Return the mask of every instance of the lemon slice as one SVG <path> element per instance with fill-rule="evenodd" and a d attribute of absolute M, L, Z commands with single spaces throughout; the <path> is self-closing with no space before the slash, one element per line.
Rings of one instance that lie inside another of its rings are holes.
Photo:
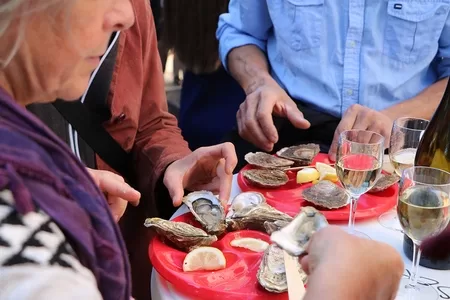
<path fill-rule="evenodd" d="M 212 247 L 199 247 L 187 254 L 183 262 L 183 271 L 187 272 L 192 271 L 199 271 L 204 270 L 208 271 L 217 270 L 225 268 L 226 264 L 226 260 L 224 255 L 219 249 Z"/>
<path fill-rule="evenodd" d="M 268 243 L 262 240 L 253 238 L 239 238 L 231 241 L 230 244 L 231 246 L 236 247 L 244 248 L 255 252 L 264 252 L 267 248 L 269 245 Z"/>
<path fill-rule="evenodd" d="M 319 177 L 319 171 L 314 168 L 305 168 L 297 172 L 297 175 L 296 180 L 298 184 L 300 184 L 304 183 L 311 182 L 318 179 Z"/>
<path fill-rule="evenodd" d="M 316 164 L 316 168 L 318 171 L 320 175 L 319 178 L 319 180 L 328 180 L 333 182 L 337 182 L 338 180 L 338 176 L 337 176 L 335 168 L 327 164 L 318 162 Z"/>

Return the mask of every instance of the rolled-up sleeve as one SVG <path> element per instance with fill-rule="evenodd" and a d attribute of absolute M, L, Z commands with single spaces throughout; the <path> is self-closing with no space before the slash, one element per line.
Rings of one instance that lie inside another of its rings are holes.
<path fill-rule="evenodd" d="M 450 15 L 449 15 L 441 35 L 439 42 L 439 49 L 437 54 L 437 58 L 441 60 L 438 63 L 437 70 L 439 79 L 444 79 L 442 78 L 450 77 Z"/>
<path fill-rule="evenodd" d="M 219 19 L 218 28 L 216 34 L 219 44 L 219 50 L 220 58 L 225 68 L 227 68 L 227 57 L 230 51 L 235 48 L 246 45 L 255 45 L 265 52 L 267 40 L 270 32 L 272 28 L 272 24 L 267 5 L 266 0 L 231 0 L 229 4 L 229 12 L 221 15 Z"/>

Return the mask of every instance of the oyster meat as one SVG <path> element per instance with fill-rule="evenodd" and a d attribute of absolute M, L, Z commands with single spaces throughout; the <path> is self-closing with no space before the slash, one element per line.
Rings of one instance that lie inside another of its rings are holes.
<path fill-rule="evenodd" d="M 268 291 L 275 293 L 281 293 L 287 291 L 287 283 L 285 266 L 284 261 L 284 257 L 283 250 L 276 245 L 272 243 L 265 251 L 260 265 L 257 274 L 257 279 L 259 283 L 262 287 Z M 307 275 L 302 269 L 300 264 L 297 259 L 298 268 L 300 273 L 302 276 L 303 283 L 306 283 L 307 279 Z"/>
<path fill-rule="evenodd" d="M 203 246 L 208 246 L 217 241 L 217 237 L 213 235 L 209 235 L 203 230 L 186 223 L 170 221 L 158 218 L 146 218 L 144 225 L 147 227 L 155 231 L 162 240 L 171 242 L 170 243 L 175 247 L 183 251 L 189 252 L 196 248 Z"/>
<path fill-rule="evenodd" d="M 286 226 L 282 228 L 282 229 L 271 234 L 271 241 L 277 244 L 281 248 L 291 255 L 296 256 L 302 255 L 305 251 L 305 246 L 315 232 L 329 225 L 326 219 L 319 211 L 312 207 L 302 207 L 300 213 Z"/>
<path fill-rule="evenodd" d="M 213 193 L 208 191 L 196 191 L 189 194 L 183 198 L 183 201 L 187 206 L 196 219 L 202 226 L 208 234 L 215 235 L 221 235 L 226 229 L 225 217 L 225 213 L 221 203 L 217 197 L 215 197 Z"/>
<path fill-rule="evenodd" d="M 334 209 L 346 206 L 349 198 L 347 194 L 344 189 L 339 186 L 328 180 L 322 180 L 317 183 L 309 188 L 304 190 L 302 193 L 303 198 L 307 201 L 312 203 L 318 206 L 330 209 Z"/>
<path fill-rule="evenodd" d="M 319 145 L 310 143 L 310 144 L 299 145 L 283 148 L 276 153 L 279 157 L 294 161 L 295 162 L 294 166 L 306 166 L 310 165 L 315 157 L 320 151 Z"/>
<path fill-rule="evenodd" d="M 246 229 L 250 229 L 262 231 L 265 231 L 264 223 L 267 222 L 283 221 L 290 222 L 292 217 L 284 213 L 279 211 L 266 203 L 264 196 L 259 202 L 254 200 L 259 193 L 247 192 L 248 193 L 243 193 L 235 197 L 231 205 L 231 213 L 227 215 L 227 222 L 229 230 L 234 231 Z"/>
<path fill-rule="evenodd" d="M 394 174 L 387 175 L 383 174 L 382 173 L 379 179 L 378 179 L 376 183 L 368 192 L 371 193 L 375 193 L 383 191 L 387 189 L 392 186 L 398 182 L 399 182 L 400 178 L 398 175 Z"/>
<path fill-rule="evenodd" d="M 275 169 L 286 168 L 293 165 L 294 161 L 274 156 L 270 154 L 262 152 L 257 152 L 255 153 L 247 153 L 244 158 L 251 165 L 262 168 L 269 169 Z"/>
<path fill-rule="evenodd" d="M 244 178 L 252 184 L 256 186 L 267 188 L 274 188 L 279 187 L 285 184 L 289 181 L 289 178 L 285 172 L 281 170 L 259 169 L 252 169 L 250 170 L 244 170 L 242 174 Z"/>

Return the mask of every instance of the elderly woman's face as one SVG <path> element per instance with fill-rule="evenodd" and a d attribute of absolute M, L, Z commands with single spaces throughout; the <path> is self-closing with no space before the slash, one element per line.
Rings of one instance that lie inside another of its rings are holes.
<path fill-rule="evenodd" d="M 88 81 L 91 74 L 98 65 L 101 57 L 106 51 L 112 32 L 126 29 L 134 23 L 134 12 L 129 0 L 68 0 L 66 7 L 55 12 L 50 10 L 43 11 L 31 16 L 27 23 L 24 40 L 17 54 L 11 63 L 16 67 L 18 63 L 30 82 L 29 86 L 37 86 L 39 91 L 44 94 L 67 100 L 73 100 L 81 96 L 87 87 Z"/>

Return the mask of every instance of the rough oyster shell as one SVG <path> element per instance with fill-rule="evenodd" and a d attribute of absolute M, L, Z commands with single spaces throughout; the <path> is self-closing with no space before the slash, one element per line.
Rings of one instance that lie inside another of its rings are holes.
<path fill-rule="evenodd" d="M 392 186 L 398 182 L 399 182 L 400 178 L 398 175 L 394 174 L 387 175 L 383 174 L 382 173 L 379 179 L 378 179 L 376 183 L 368 192 L 371 193 L 375 193 L 383 191 L 387 189 Z"/>
<path fill-rule="evenodd" d="M 253 185 L 266 188 L 274 188 L 279 187 L 285 184 L 289 181 L 289 177 L 287 175 L 284 171 L 272 169 L 273 170 L 267 169 L 252 169 L 250 170 L 244 170 L 242 174 L 244 178 L 251 182 Z"/>
<path fill-rule="evenodd" d="M 306 244 L 315 232 L 328 225 L 328 223 L 326 219 L 319 211 L 312 207 L 302 207 L 301 211 L 294 219 L 294 220 L 280 230 L 271 234 L 271 241 L 277 244 L 281 248 L 291 255 L 295 256 L 299 256 L 304 253 Z"/>
<path fill-rule="evenodd" d="M 266 203 L 264 198 L 260 193 L 248 192 L 246 193 L 242 193 L 234 198 L 232 202 L 230 212 L 227 216 L 227 222 L 229 230 L 233 231 L 245 229 L 250 229 L 262 231 L 265 231 L 264 223 L 267 222 L 283 221 L 290 222 L 292 217 L 284 213 L 279 211 Z"/>
<path fill-rule="evenodd" d="M 270 235 L 274 232 L 279 230 L 286 226 L 291 222 L 289 221 L 278 220 L 273 222 L 267 221 L 264 222 L 264 226 L 266 233 Z"/>
<path fill-rule="evenodd" d="M 270 154 L 262 152 L 257 152 L 255 153 L 247 153 L 244 158 L 251 165 L 256 166 L 261 168 L 272 169 L 286 168 L 293 165 L 294 161 L 274 156 Z"/>
<path fill-rule="evenodd" d="M 202 226 L 208 234 L 219 235 L 223 233 L 226 229 L 225 217 L 225 213 L 221 203 L 218 198 L 214 196 L 214 194 L 208 191 L 197 191 L 189 194 L 183 198 L 183 201 L 187 206 L 196 219 Z"/>
<path fill-rule="evenodd" d="M 322 180 L 317 183 L 309 188 L 304 190 L 302 193 L 303 198 L 307 201 L 312 203 L 318 206 L 323 207 L 330 209 L 334 209 L 346 206 L 348 203 L 348 196 L 344 189 L 330 181 L 326 180 Z"/>
<path fill-rule="evenodd" d="M 150 228 L 156 232 L 162 240 L 169 241 L 177 248 L 183 251 L 189 252 L 196 248 L 203 246 L 208 246 L 217 241 L 217 236 L 209 235 L 203 230 L 183 222 L 168 221 L 160 218 L 146 218 L 144 225 L 149 228 Z"/>
<path fill-rule="evenodd" d="M 271 244 L 268 248 L 264 253 L 257 275 L 257 279 L 260 285 L 265 289 L 271 292 L 276 293 L 281 293 L 287 291 L 287 283 L 285 266 L 284 261 L 284 257 L 283 250 L 274 244 Z M 303 283 L 306 283 L 307 279 L 307 275 L 302 269 L 300 264 L 297 259 L 298 268 L 300 273 L 302 276 Z"/>
<path fill-rule="evenodd" d="M 299 145 L 283 148 L 276 153 L 279 157 L 294 161 L 295 162 L 294 166 L 306 166 L 310 165 L 315 157 L 320 151 L 319 145 L 310 143 L 310 144 Z"/>

